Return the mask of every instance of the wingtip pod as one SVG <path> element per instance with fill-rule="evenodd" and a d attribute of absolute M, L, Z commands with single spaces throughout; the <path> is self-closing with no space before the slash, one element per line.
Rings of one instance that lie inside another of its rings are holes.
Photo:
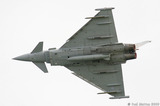
<path fill-rule="evenodd" d="M 135 43 L 136 49 L 140 49 L 138 48 L 146 44 L 152 42 L 150 41 L 142 41 L 144 42 L 136 43 L 136 45 Z"/>
<path fill-rule="evenodd" d="M 107 7 L 103 8 L 99 8 L 95 9 L 95 11 L 99 11 L 110 10 L 114 9 L 114 7 Z"/>
<path fill-rule="evenodd" d="M 116 97 L 111 97 L 108 99 L 120 99 L 125 98 L 129 98 L 129 96 L 114 96 Z"/>

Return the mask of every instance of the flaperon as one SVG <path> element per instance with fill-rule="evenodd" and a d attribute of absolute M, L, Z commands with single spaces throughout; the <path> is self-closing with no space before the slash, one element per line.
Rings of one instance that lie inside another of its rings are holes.
<path fill-rule="evenodd" d="M 140 43 L 134 44 L 128 44 L 118 43 L 118 41 L 114 22 L 112 13 L 112 9 L 115 9 L 113 8 L 99 8 L 101 9 L 96 9 L 96 11 L 100 11 L 93 17 L 89 17 L 85 18 L 90 20 L 88 22 L 70 38 L 67 41 L 61 48 L 57 49 L 50 49 L 46 51 L 43 51 L 43 42 L 39 42 L 38 44 L 31 53 L 16 57 L 15 60 L 28 61 L 32 62 L 44 72 L 47 73 L 48 71 L 44 62 L 49 63 L 53 66 L 59 65 L 67 68 L 72 71 L 73 71 L 73 74 L 89 83 L 98 88 L 102 90 L 103 92 L 98 94 L 103 94 L 107 93 L 113 96 L 109 99 L 113 99 L 128 98 L 125 94 L 123 81 L 121 64 L 126 62 L 127 60 L 136 59 L 137 56 L 136 51 L 139 47 L 151 41 L 145 41 Z"/>

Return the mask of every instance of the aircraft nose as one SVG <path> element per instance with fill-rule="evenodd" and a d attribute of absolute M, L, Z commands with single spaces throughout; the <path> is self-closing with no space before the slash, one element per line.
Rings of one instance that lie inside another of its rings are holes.
<path fill-rule="evenodd" d="M 26 55 L 23 55 L 13 58 L 15 60 L 26 61 L 30 61 L 30 59 L 29 54 L 24 54 Z"/>

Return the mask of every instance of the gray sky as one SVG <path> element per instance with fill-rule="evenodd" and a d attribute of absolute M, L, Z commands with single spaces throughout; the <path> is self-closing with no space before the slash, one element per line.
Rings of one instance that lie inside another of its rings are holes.
<path fill-rule="evenodd" d="M 0 106 L 76 106 L 107 106 L 126 106 L 130 103 L 145 103 L 160 102 L 160 88 L 159 84 L 160 78 L 159 56 L 160 52 L 160 0 L 85 0 L 68 0 L 64 1 L 60 0 L 0 0 L 0 43 L 1 53 L 0 57 L 1 61 L 0 74 Z M 97 13 L 94 9 L 105 7 L 116 7 L 113 11 L 116 28 L 118 36 L 119 42 L 130 43 L 135 43 L 151 39 L 152 43 L 146 45 L 138 50 L 138 59 L 130 61 L 123 65 L 123 73 L 126 95 L 130 95 L 129 99 L 112 100 L 108 99 L 110 95 L 97 95 L 100 90 L 92 86 L 71 74 L 71 71 L 63 67 L 52 67 L 47 63 L 47 67 L 50 73 L 46 74 L 42 73 L 36 66 L 31 63 L 15 61 L 10 58 L 12 58 L 25 53 L 30 53 L 39 41 L 44 41 L 44 49 L 46 50 L 53 47 L 59 48 L 71 36 L 89 20 L 83 19 L 89 16 L 93 16 Z"/>

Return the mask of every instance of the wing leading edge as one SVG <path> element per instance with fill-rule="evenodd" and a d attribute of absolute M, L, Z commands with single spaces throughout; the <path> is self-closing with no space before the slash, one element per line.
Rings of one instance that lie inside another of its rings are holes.
<path fill-rule="evenodd" d="M 95 10 L 100 11 L 93 17 L 88 17 L 85 19 L 90 19 L 90 21 L 88 22 L 81 28 L 70 38 L 67 41 L 61 48 L 67 48 L 82 47 L 91 46 L 95 46 L 103 44 L 109 44 L 118 42 L 116 31 L 114 23 L 114 21 L 112 13 L 112 9 L 115 9 L 113 8 L 106 8 L 102 9 L 97 9 Z"/>

